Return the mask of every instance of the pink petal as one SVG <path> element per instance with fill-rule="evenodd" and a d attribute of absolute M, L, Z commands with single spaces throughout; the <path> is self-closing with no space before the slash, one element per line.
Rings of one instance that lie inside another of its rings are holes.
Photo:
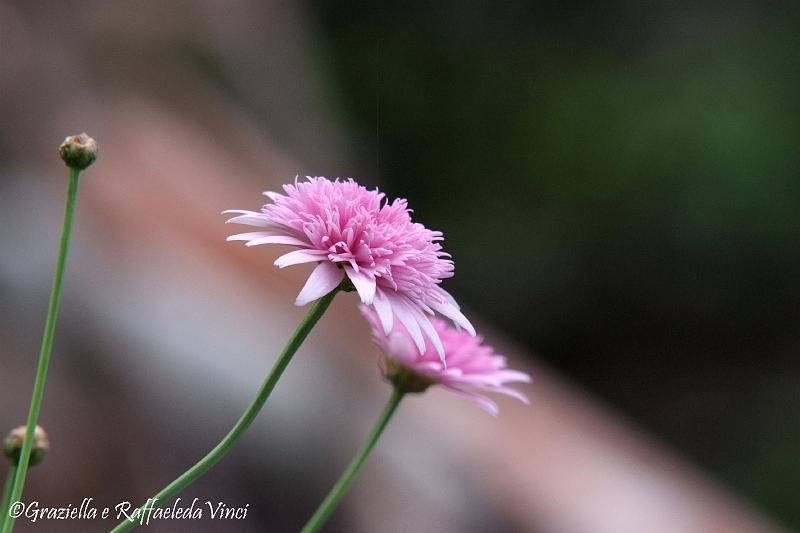
<path fill-rule="evenodd" d="M 413 317 L 416 324 L 420 327 L 431 342 L 445 368 L 446 366 L 444 348 L 440 338 L 429 318 L 423 313 L 413 304 L 401 298 L 398 298 L 399 302 L 397 305 L 402 306 Z M 424 347 L 420 353 L 425 353 Z"/>
<path fill-rule="evenodd" d="M 413 365 L 414 370 L 423 372 L 428 371 L 438 373 L 442 371 L 443 367 L 442 363 L 438 361 L 423 361 L 425 362 L 420 362 Z"/>
<path fill-rule="evenodd" d="M 446 388 L 473 401 L 475 403 L 481 408 L 494 416 L 499 416 L 499 407 L 495 402 L 484 396 L 455 387 L 446 386 Z"/>
<path fill-rule="evenodd" d="M 234 217 L 226 221 L 226 223 L 233 223 L 244 224 L 253 226 L 268 227 L 270 223 L 261 213 L 244 210 L 227 210 L 222 212 L 222 214 L 239 214 L 239 216 Z"/>
<path fill-rule="evenodd" d="M 419 325 L 402 298 L 397 297 L 391 299 L 392 309 L 397 317 L 405 327 L 411 337 L 416 345 L 421 355 L 425 353 L 425 343 Z"/>
<path fill-rule="evenodd" d="M 497 370 L 494 374 L 501 382 L 506 383 L 511 382 L 515 382 L 530 383 L 532 380 L 531 376 L 525 373 L 519 371 L 513 370 Z"/>
<path fill-rule="evenodd" d="M 450 319 L 458 326 L 462 327 L 468 331 L 471 335 L 475 336 L 476 332 L 475 329 L 469 321 L 458 308 L 457 306 L 451 303 L 443 303 L 433 302 L 429 305 L 441 314 Z"/>
<path fill-rule="evenodd" d="M 318 251 L 308 250 L 295 250 L 279 257 L 275 260 L 274 265 L 283 268 L 292 265 L 324 260 L 327 253 Z"/>
<path fill-rule="evenodd" d="M 381 290 L 377 290 L 373 303 L 374 308 L 377 314 L 383 329 L 384 334 L 388 335 L 393 326 L 393 315 L 391 305 L 388 300 Z"/>
<path fill-rule="evenodd" d="M 414 364 L 418 354 L 414 346 L 408 337 L 397 332 L 394 332 L 389 336 L 387 345 L 391 354 L 392 358 L 407 366 L 415 366 Z"/>
<path fill-rule="evenodd" d="M 275 232 L 263 231 L 256 232 L 250 232 L 232 235 L 226 238 L 226 241 L 249 241 L 251 240 L 275 235 Z"/>
<path fill-rule="evenodd" d="M 295 305 L 302 306 L 323 296 L 331 292 L 342 280 L 344 273 L 332 263 L 326 261 L 319 264 L 310 275 L 304 286 L 295 301 Z"/>
<path fill-rule="evenodd" d="M 345 270 L 349 278 L 352 282 L 358 293 L 363 304 L 372 305 L 375 295 L 376 287 L 376 283 L 375 279 L 367 275 L 362 272 L 358 272 L 349 266 L 344 266 Z"/>
<path fill-rule="evenodd" d="M 491 391 L 506 395 L 519 400 L 527 405 L 531 404 L 529 400 L 525 395 L 514 389 L 506 387 L 499 387 L 490 389 Z"/>
<path fill-rule="evenodd" d="M 253 246 L 265 244 L 280 244 L 300 246 L 307 246 L 308 243 L 294 237 L 286 235 L 270 235 L 255 239 L 254 239 L 246 243 L 246 246 Z"/>
<path fill-rule="evenodd" d="M 433 345 L 442 362 L 446 368 L 446 364 L 444 349 L 441 339 L 427 316 L 418 311 L 415 313 L 417 316 L 417 321 L 426 335 Z"/>
<path fill-rule="evenodd" d="M 228 209 L 221 212 L 221 214 L 240 214 L 259 215 L 260 213 L 254 211 L 248 210 L 247 210 Z"/>

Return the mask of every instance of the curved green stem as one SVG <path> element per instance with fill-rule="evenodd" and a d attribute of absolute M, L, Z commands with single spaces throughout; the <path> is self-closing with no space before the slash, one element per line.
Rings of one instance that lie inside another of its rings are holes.
<path fill-rule="evenodd" d="M 64 219 L 62 230 L 59 253 L 56 265 L 37 371 L 27 422 L 27 428 L 10 496 L 8 506 L 21 499 L 34 440 L 35 429 L 37 425 L 43 398 L 46 379 L 51 355 L 62 289 L 63 280 L 70 240 L 79 185 L 80 170 L 70 168 Z M 15 518 L 6 516 L 1 533 L 10 533 L 13 529 Z M 8 515 L 8 507 L 4 507 L 3 511 L 4 515 Z"/>
<path fill-rule="evenodd" d="M 327 295 L 317 300 L 291 337 L 253 401 L 223 440 L 203 458 L 148 501 L 145 505 L 133 512 L 116 527 L 110 533 L 127 532 L 147 521 L 147 514 L 169 501 L 182 490 L 209 470 L 225 456 L 250 426 L 266 402 L 276 384 L 295 353 L 330 304 L 341 286 Z"/>
<path fill-rule="evenodd" d="M 334 511 L 361 470 L 403 397 L 405 393 L 396 387 L 381 416 L 364 444 L 341 477 L 334 486 L 328 495 L 302 530 L 301 533 L 315 533 L 320 530 Z"/>

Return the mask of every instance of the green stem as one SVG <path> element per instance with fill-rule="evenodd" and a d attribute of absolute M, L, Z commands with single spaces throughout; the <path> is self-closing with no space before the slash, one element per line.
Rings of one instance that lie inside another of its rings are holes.
<path fill-rule="evenodd" d="M 11 492 L 18 467 L 10 460 L 3 492 L 2 507 L 1 507 L 3 515 L 0 515 L 0 530 L 4 524 L 9 513 L 9 508 L 11 496 Z"/>
<path fill-rule="evenodd" d="M 127 532 L 142 524 L 141 514 L 147 515 L 154 509 L 168 502 L 182 490 L 209 470 L 221 460 L 241 437 L 252 423 L 264 405 L 273 389 L 295 353 L 314 326 L 326 310 L 342 286 L 316 301 L 291 337 L 253 401 L 223 440 L 202 459 L 157 494 L 144 505 L 138 509 L 139 515 L 133 512 L 110 533 Z"/>
<path fill-rule="evenodd" d="M 46 380 L 52 349 L 62 289 L 63 280 L 70 240 L 79 185 L 80 170 L 71 168 L 69 174 L 69 181 L 67 193 L 64 220 L 62 230 L 59 253 L 56 265 L 39 360 L 27 422 L 27 428 L 8 505 L 20 500 L 24 486 L 34 439 L 35 429 L 37 425 L 41 408 Z M 2 529 L 2 533 L 10 533 L 13 529 L 15 518 L 7 517 Z M 5 507 L 4 515 L 9 511 Z"/>
<path fill-rule="evenodd" d="M 364 444 L 346 470 L 300 533 L 316 533 L 321 529 L 338 505 L 361 470 L 403 397 L 405 393 L 396 387 L 380 418 Z"/>

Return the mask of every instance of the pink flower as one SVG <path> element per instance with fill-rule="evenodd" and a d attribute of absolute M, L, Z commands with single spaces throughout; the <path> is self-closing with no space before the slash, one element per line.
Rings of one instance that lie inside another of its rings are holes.
<path fill-rule="evenodd" d="M 438 384 L 473 401 L 480 407 L 495 416 L 500 412 L 497 404 L 487 397 L 474 391 L 489 391 L 513 397 L 527 404 L 527 398 L 515 389 L 506 387 L 506 383 L 528 383 L 532 380 L 528 374 L 506 368 L 506 358 L 496 354 L 490 346 L 483 344 L 483 339 L 449 327 L 446 323 L 435 318 L 431 321 L 443 344 L 446 366 L 433 350 L 419 350 L 411 340 L 409 333 L 402 325 L 396 324 L 387 335 L 374 311 L 365 306 L 361 306 L 362 313 L 371 324 L 374 341 L 387 355 L 383 369 L 385 377 L 396 386 L 407 392 L 422 392 L 432 385 Z"/>
<path fill-rule="evenodd" d="M 454 264 L 438 243 L 444 239 L 441 232 L 428 230 L 421 224 L 412 222 L 406 200 L 385 201 L 385 195 L 375 190 L 371 192 L 351 179 L 331 181 L 323 177 L 307 177 L 307 181 L 284 185 L 285 194 L 265 192 L 272 202 L 262 207 L 261 212 L 238 210 L 224 211 L 238 215 L 226 221 L 262 227 L 261 231 L 231 235 L 228 240 L 246 240 L 246 245 L 281 244 L 299 247 L 274 261 L 279 268 L 302 263 L 318 263 L 297 297 L 295 305 L 304 305 L 327 294 L 337 287 L 346 275 L 359 294 L 362 303 L 375 309 L 385 334 L 392 330 L 395 316 L 408 332 L 419 350 L 425 351 L 425 335 L 443 359 L 444 349 L 430 318 L 436 312 L 451 319 L 455 324 L 475 334 L 474 328 L 462 313 L 452 296 L 439 286 L 442 280 L 453 276 Z"/>

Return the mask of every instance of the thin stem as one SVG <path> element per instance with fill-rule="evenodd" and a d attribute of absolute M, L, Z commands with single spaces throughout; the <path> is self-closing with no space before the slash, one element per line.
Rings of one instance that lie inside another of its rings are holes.
<path fill-rule="evenodd" d="M 69 179 L 59 253 L 56 265 L 38 365 L 27 422 L 26 432 L 9 501 L 9 506 L 20 499 L 22 495 L 34 440 L 35 430 L 40 414 L 46 380 L 53 344 L 55 330 L 61 296 L 64 273 L 68 254 L 79 184 L 80 170 L 71 168 L 69 172 Z M 15 518 L 7 517 L 1 533 L 10 533 L 13 529 Z M 4 514 L 8 514 L 8 508 L 4 508 Z"/>
<path fill-rule="evenodd" d="M 3 526 L 9 513 L 9 508 L 11 496 L 11 492 L 18 467 L 10 460 L 3 492 L 2 506 L 1 508 L 3 513 L 0 517 L 0 529 Z"/>
<path fill-rule="evenodd" d="M 403 397 L 405 393 L 399 389 L 395 388 L 380 418 L 364 444 L 346 470 L 300 533 L 315 533 L 320 530 L 334 511 L 361 470 Z"/>
<path fill-rule="evenodd" d="M 167 486 L 136 511 L 132 513 L 115 528 L 110 533 L 128 532 L 143 523 L 141 516 L 150 513 L 156 508 L 168 502 L 183 489 L 207 472 L 225 456 L 250 426 L 264 405 L 273 389 L 295 353 L 332 301 L 340 288 L 338 288 L 316 301 L 291 337 L 253 401 L 223 440 L 202 459 Z"/>

